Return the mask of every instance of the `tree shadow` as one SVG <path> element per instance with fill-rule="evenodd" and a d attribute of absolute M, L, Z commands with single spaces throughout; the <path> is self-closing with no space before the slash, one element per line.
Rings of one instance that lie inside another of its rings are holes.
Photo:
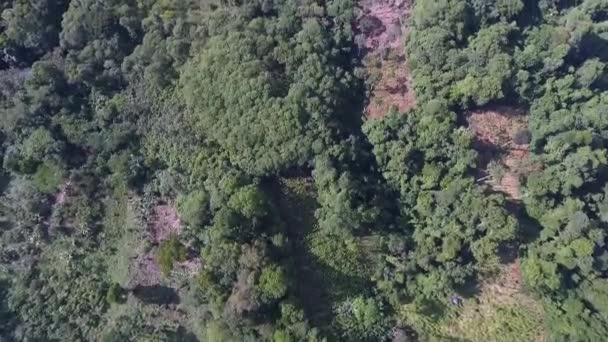
<path fill-rule="evenodd" d="M 595 57 L 596 58 L 603 62 L 608 62 L 608 41 L 594 32 L 590 32 L 583 36 L 579 45 L 581 58 L 587 60 Z"/>
<path fill-rule="evenodd" d="M 138 285 L 132 290 L 132 294 L 137 298 L 143 302 L 147 304 L 163 305 L 176 304 L 180 304 L 180 298 L 175 289 L 169 287 L 158 285 L 146 286 Z"/>
<path fill-rule="evenodd" d="M 196 335 L 188 330 L 182 326 L 179 326 L 175 332 L 172 332 L 168 333 L 167 340 L 170 342 L 197 342 L 201 341 L 196 337 Z"/>
<path fill-rule="evenodd" d="M 323 263 L 314 255 L 310 251 L 308 247 L 303 241 L 297 244 L 294 259 L 295 264 L 293 269 L 298 271 L 291 274 L 294 281 L 297 297 L 301 303 L 307 318 L 309 318 L 313 326 L 320 328 L 326 334 L 331 336 L 334 332 L 331 326 L 334 316 L 334 305 L 359 294 L 364 294 L 366 289 L 372 289 L 372 284 L 363 277 L 359 277 L 345 274 L 334 269 Z"/>
<path fill-rule="evenodd" d="M 473 298 L 480 294 L 480 286 L 479 280 L 477 276 L 471 276 L 466 278 L 462 284 L 457 284 L 454 286 L 454 290 L 456 293 L 464 298 Z"/>

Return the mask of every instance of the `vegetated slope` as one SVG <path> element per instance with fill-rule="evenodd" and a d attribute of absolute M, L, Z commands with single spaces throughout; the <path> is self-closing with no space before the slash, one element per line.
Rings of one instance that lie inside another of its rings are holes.
<path fill-rule="evenodd" d="M 325 336 L 368 336 L 373 339 L 387 334 L 383 304 L 361 286 L 352 297 L 341 296 L 328 306 L 308 313 L 303 308 L 303 299 L 295 285 L 293 245 L 309 240 L 293 241 L 269 185 L 288 172 L 313 172 L 319 206 L 314 212 L 317 223 L 315 237 L 323 248 L 326 242 L 356 240 L 353 234 L 366 233 L 386 216 L 374 172 L 363 173 L 371 158 L 359 128 L 362 81 L 354 76 L 352 21 L 353 5 L 350 1 L 315 2 L 251 2 L 243 3 L 162 1 L 128 2 L 86 0 L 54 6 L 50 1 L 5 3 L 5 43 L 10 59 L 4 67 L 25 68 L 25 78 L 8 79 L 12 92 L 3 95 L 3 167 L 12 178 L 2 197 L 7 228 L 3 233 L 2 277 L 10 280 L 2 298 L 11 319 L 1 333 L 12 338 L 52 340 L 122 340 L 188 338 L 205 340 L 278 339 L 317 340 Z M 362 319 L 349 310 L 353 304 L 371 309 L 375 316 L 366 317 L 366 328 L 377 327 L 361 334 L 350 329 Z M 35 28 L 47 26 L 55 41 L 36 49 L 25 38 L 36 38 Z M 30 13 L 32 26 L 22 26 L 15 14 Z M 307 315 L 331 318 L 313 327 Z M 63 195 L 62 184 L 70 184 L 70 195 Z M 331 249 L 306 248 L 320 253 Z M 66 285 L 69 277 L 78 287 Z M 331 282 L 339 287 L 347 282 Z"/>
<path fill-rule="evenodd" d="M 419 0 L 415 2 L 330 0 L 226 1 L 13 0 L 1 2 L 0 120 L 2 157 L 0 211 L 0 338 L 11 340 L 373 341 L 444 338 L 598 340 L 605 336 L 605 189 L 606 26 L 605 2 Z M 506 150 L 495 162 L 505 164 L 506 186 L 493 189 L 478 182 L 486 159 L 478 144 L 482 140 Z M 510 106 L 528 113 L 530 170 L 511 163 L 521 134 L 526 121 L 487 111 Z M 516 246 L 520 262 L 505 263 L 503 252 Z M 475 310 L 489 314 L 482 328 L 466 323 L 480 319 Z M 406 56 L 401 57 L 404 33 L 408 33 Z M 514 198 L 524 208 L 519 212 L 511 211 Z M 371 85 L 371 99 L 365 100 L 365 82 Z M 361 65 L 367 66 L 366 80 L 358 71 Z M 530 292 L 543 301 L 543 311 Z"/>
<path fill-rule="evenodd" d="M 528 293 L 523 288 L 519 263 L 516 262 L 505 266 L 495 278 L 485 280 L 480 286 L 474 297 L 464 299 L 460 307 L 448 316 L 436 326 L 438 333 L 446 338 L 459 339 L 474 341 L 533 341 L 537 342 L 550 341 L 545 314 L 542 303 L 534 298 Z"/>
<path fill-rule="evenodd" d="M 535 241 L 522 247 L 522 273 L 526 286 L 543 299 L 551 335 L 554 339 L 598 340 L 606 328 L 603 300 L 606 281 L 602 259 L 606 252 L 603 215 L 605 154 L 602 116 L 606 94 L 605 64 L 606 56 L 605 4 L 600 1 L 583 1 L 575 4 L 546 1 L 523 2 L 511 1 L 495 6 L 482 2 L 453 1 L 417 2 L 408 46 L 417 95 L 422 100 L 445 96 L 454 107 L 473 108 L 493 103 L 514 103 L 529 108 L 530 156 L 534 166 L 529 174 L 524 177 L 521 195 L 526 213 L 538 222 L 540 231 Z"/>

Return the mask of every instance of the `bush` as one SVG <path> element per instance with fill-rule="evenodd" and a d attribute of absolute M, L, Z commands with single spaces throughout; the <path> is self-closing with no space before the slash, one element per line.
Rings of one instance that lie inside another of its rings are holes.
<path fill-rule="evenodd" d="M 373 298 L 366 298 L 359 296 L 355 298 L 346 300 L 336 307 L 336 321 L 343 335 L 347 340 L 366 341 L 377 341 L 382 340 L 386 337 L 388 330 L 387 322 L 382 308 L 382 304 Z"/>
<path fill-rule="evenodd" d="M 181 219 L 189 225 L 193 227 L 200 227 L 208 219 L 209 213 L 208 207 L 207 205 L 209 201 L 209 195 L 203 191 L 197 190 L 185 195 L 180 195 L 178 199 L 178 209 Z"/>
<path fill-rule="evenodd" d="M 55 162 L 50 161 L 46 161 L 38 167 L 37 170 L 33 176 L 33 182 L 35 186 L 40 192 L 47 193 L 51 193 L 55 191 L 60 185 L 62 181 L 64 174 L 64 169 Z"/>
<path fill-rule="evenodd" d="M 274 300 L 279 299 L 285 295 L 287 291 L 287 278 L 283 268 L 273 265 L 263 269 L 259 278 L 258 289 L 261 295 L 264 300 Z"/>
<path fill-rule="evenodd" d="M 175 262 L 182 262 L 186 260 L 187 256 L 187 250 L 185 246 L 181 244 L 176 236 L 171 236 L 170 238 L 162 242 L 159 249 L 157 256 L 157 261 L 164 275 L 168 276 L 172 269 Z"/>
<path fill-rule="evenodd" d="M 260 218 L 268 214 L 268 200 L 262 190 L 257 185 L 248 185 L 241 188 L 229 199 L 229 206 L 247 218 L 252 218 L 256 217 Z"/>
<path fill-rule="evenodd" d="M 108 289 L 107 293 L 106 294 L 106 301 L 111 304 L 116 303 L 123 303 L 125 300 L 124 291 L 118 283 L 112 283 Z"/>

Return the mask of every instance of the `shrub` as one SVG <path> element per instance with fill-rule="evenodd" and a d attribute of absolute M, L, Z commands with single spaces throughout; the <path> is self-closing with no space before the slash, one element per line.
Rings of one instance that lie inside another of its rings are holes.
<path fill-rule="evenodd" d="M 280 266 L 272 265 L 263 269 L 259 278 L 258 289 L 261 295 L 264 300 L 274 300 L 279 299 L 285 295 L 287 291 L 287 279 L 286 275 L 284 271 Z"/>
<path fill-rule="evenodd" d="M 106 294 L 106 301 L 111 304 L 116 303 L 121 303 L 125 302 L 124 291 L 118 283 L 112 283 L 108 289 L 107 293 Z"/>
<path fill-rule="evenodd" d="M 200 227 L 208 218 L 209 212 L 208 208 L 209 196 L 205 191 L 194 191 L 185 195 L 180 195 L 178 199 L 178 208 L 181 218 L 189 225 L 193 227 Z"/>
<path fill-rule="evenodd" d="M 39 166 L 37 170 L 33 176 L 33 182 L 36 188 L 40 191 L 44 193 L 52 193 L 58 188 L 62 181 L 64 174 L 64 169 L 55 162 L 50 161 L 46 161 Z"/>
<path fill-rule="evenodd" d="M 157 256 L 157 261 L 164 275 L 168 276 L 172 269 L 175 262 L 182 262 L 186 260 L 187 256 L 187 250 L 185 246 L 181 244 L 176 236 L 171 236 L 170 238 L 162 242 L 159 249 Z"/>

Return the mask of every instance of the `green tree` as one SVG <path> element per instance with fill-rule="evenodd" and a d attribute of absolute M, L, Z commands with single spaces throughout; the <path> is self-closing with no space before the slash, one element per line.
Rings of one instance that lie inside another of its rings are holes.
<path fill-rule="evenodd" d="M 63 181 L 65 172 L 63 167 L 61 167 L 58 163 L 50 161 L 46 161 L 39 166 L 33 176 L 33 180 L 34 184 L 38 190 L 44 193 L 51 193 L 57 190 Z"/>
<path fill-rule="evenodd" d="M 263 299 L 267 301 L 271 301 L 279 299 L 286 295 L 288 284 L 285 272 L 281 267 L 274 265 L 263 268 L 260 274 L 258 282 L 258 289 Z"/>
<path fill-rule="evenodd" d="M 202 226 L 202 224 L 208 220 L 210 214 L 208 206 L 209 200 L 209 196 L 207 192 L 200 190 L 185 194 L 183 194 L 178 197 L 178 207 L 181 218 L 188 224 L 193 227 L 197 228 Z"/>

